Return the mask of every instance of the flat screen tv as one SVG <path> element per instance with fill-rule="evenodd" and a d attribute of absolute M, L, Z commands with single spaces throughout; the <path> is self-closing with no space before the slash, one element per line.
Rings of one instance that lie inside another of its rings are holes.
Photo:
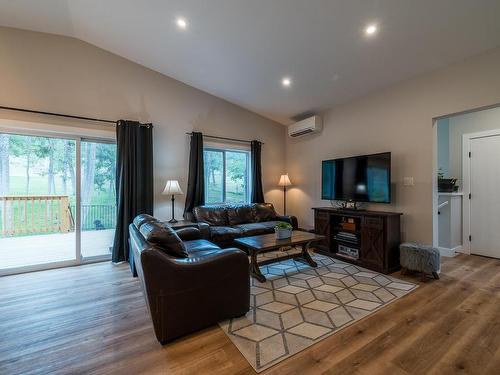
<path fill-rule="evenodd" d="M 335 200 L 361 202 L 391 203 L 391 152 L 329 160 L 322 161 L 322 200 Z"/>

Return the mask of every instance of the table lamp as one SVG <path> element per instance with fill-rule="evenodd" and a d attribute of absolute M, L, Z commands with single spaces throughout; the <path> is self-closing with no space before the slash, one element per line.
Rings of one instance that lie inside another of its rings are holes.
<path fill-rule="evenodd" d="M 172 219 L 168 221 L 170 222 L 168 223 L 177 223 L 177 221 L 175 218 L 174 212 L 174 208 L 175 196 L 178 195 L 182 195 L 183 193 L 177 180 L 168 180 L 165 187 L 163 192 L 161 193 L 164 195 L 171 195 L 172 209 Z"/>
<path fill-rule="evenodd" d="M 284 210 L 284 215 L 286 215 L 286 190 L 287 186 L 293 185 L 292 184 L 288 176 L 288 174 L 283 174 L 285 175 L 281 175 L 278 185 L 283 187 L 283 196 L 284 206 L 283 204 Z"/>

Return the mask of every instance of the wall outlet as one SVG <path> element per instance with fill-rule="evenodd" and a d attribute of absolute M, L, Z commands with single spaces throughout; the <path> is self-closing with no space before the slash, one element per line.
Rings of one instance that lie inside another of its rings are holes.
<path fill-rule="evenodd" d="M 403 180 L 403 185 L 406 186 L 414 186 L 414 178 L 412 177 L 404 177 Z"/>

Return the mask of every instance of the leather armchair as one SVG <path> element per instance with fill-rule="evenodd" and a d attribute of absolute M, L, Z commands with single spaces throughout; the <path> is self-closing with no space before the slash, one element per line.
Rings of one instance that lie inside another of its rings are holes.
<path fill-rule="evenodd" d="M 166 223 L 152 222 L 157 226 L 163 226 L 170 237 L 164 242 L 179 238 L 188 256 L 172 256 L 166 247 L 159 244 L 157 234 L 155 238 L 149 235 L 150 228 L 144 229 L 138 220 L 129 226 L 131 247 L 134 254 L 137 271 L 143 287 L 157 338 L 162 344 L 189 333 L 211 325 L 223 320 L 243 315 L 249 310 L 250 290 L 248 259 L 244 252 L 236 248 L 222 249 L 201 237 L 201 230 L 192 226 L 173 231 Z M 174 240 L 171 246 L 180 246 Z"/>

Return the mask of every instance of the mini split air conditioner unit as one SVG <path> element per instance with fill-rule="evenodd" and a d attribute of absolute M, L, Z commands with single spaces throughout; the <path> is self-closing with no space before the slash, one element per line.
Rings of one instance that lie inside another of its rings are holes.
<path fill-rule="evenodd" d="M 300 137 L 308 134 L 319 133 L 322 129 L 322 120 L 320 116 L 313 116 L 300 121 L 295 123 L 288 126 L 288 135 L 291 137 Z"/>

